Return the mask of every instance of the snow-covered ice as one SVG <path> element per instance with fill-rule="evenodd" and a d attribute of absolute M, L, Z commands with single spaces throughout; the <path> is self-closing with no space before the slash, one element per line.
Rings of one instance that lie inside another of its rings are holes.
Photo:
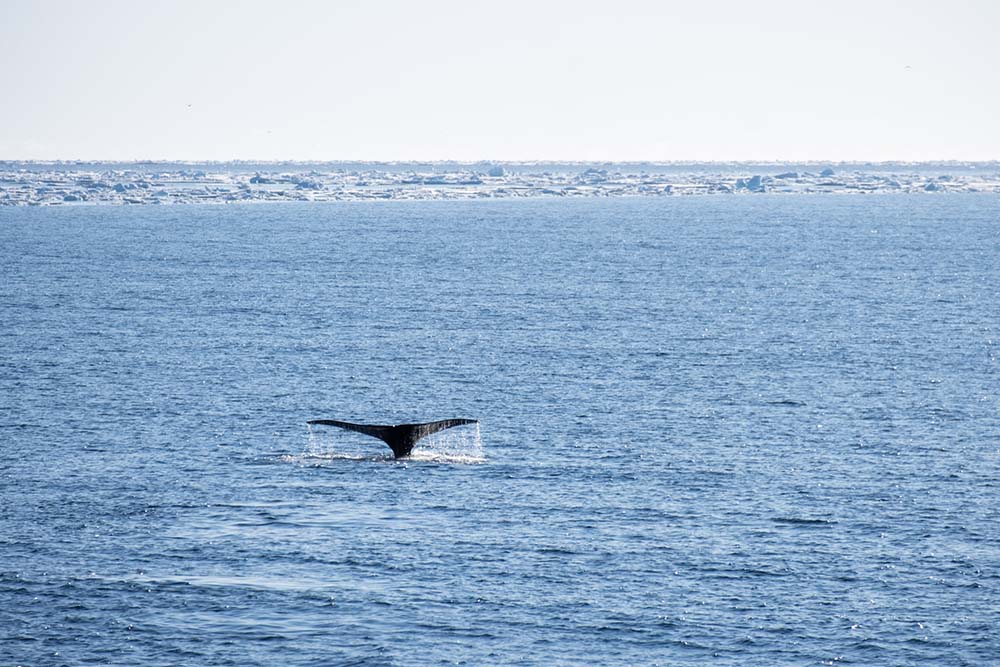
<path fill-rule="evenodd" d="M 669 163 L 334 163 L 95 163 L 67 162 L 49 163 L 0 161 L 0 205 L 172 204 L 289 201 L 473 199 L 479 198 L 728 195 L 839 193 L 851 194 L 898 193 L 1000 192 L 1000 163 L 956 163 L 838 164 L 836 169 L 825 164 Z"/>

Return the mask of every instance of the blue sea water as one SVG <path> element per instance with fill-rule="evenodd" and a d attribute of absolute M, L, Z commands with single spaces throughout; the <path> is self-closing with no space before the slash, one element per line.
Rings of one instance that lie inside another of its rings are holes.
<path fill-rule="evenodd" d="M 987 665 L 1000 663 L 1000 202 L 996 195 L 760 197 L 296 204 L 247 206 L 0 209 L 0 664 L 5 665 L 938 665 Z M 304 424 L 313 417 L 389 423 L 475 416 L 482 424 L 435 435 L 412 461 L 393 461 L 378 440 Z"/>

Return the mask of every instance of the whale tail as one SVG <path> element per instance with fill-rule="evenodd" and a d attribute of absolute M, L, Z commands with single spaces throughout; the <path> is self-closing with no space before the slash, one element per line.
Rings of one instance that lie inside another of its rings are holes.
<path fill-rule="evenodd" d="M 310 425 L 322 425 L 333 426 L 362 433 L 383 440 L 392 450 L 395 458 L 402 458 L 408 456 L 419 440 L 434 433 L 457 426 L 468 424 L 479 423 L 474 419 L 449 419 L 424 423 L 389 425 L 367 425 L 335 420 L 317 419 L 306 421 Z"/>

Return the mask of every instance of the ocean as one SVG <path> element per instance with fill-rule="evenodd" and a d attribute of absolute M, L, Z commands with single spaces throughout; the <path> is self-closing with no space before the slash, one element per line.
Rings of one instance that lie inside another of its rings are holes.
<path fill-rule="evenodd" d="M 251 205 L 0 208 L 0 665 L 414 666 L 419 665 L 988 665 L 1000 660 L 1000 197 L 992 194 L 926 194 L 293 203 Z M 305 423 L 317 417 L 371 423 L 420 422 L 454 417 L 481 420 L 423 440 L 413 459 L 396 461 L 377 439 Z"/>

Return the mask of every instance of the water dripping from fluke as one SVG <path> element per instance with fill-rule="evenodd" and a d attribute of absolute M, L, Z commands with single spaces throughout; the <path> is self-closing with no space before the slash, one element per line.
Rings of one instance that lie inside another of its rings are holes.
<path fill-rule="evenodd" d="M 322 459 L 376 460 L 380 461 L 399 459 L 414 461 L 465 463 L 479 463 L 485 461 L 479 420 L 473 419 L 450 419 L 431 422 L 385 425 L 372 425 L 324 419 L 307 421 L 309 437 L 306 451 L 302 456 L 313 460 Z M 313 426 L 331 426 L 364 434 L 381 440 L 391 448 L 392 455 L 374 456 L 345 448 L 349 441 L 338 439 L 334 441 L 321 439 Z M 466 426 L 474 426 L 474 429 L 460 428 Z"/>
<path fill-rule="evenodd" d="M 474 421 L 474 428 L 465 428 L 443 431 L 423 439 L 411 452 L 408 459 L 418 461 L 446 462 L 461 463 L 483 463 L 486 459 L 481 434 L 481 427 L 479 421 Z"/>

